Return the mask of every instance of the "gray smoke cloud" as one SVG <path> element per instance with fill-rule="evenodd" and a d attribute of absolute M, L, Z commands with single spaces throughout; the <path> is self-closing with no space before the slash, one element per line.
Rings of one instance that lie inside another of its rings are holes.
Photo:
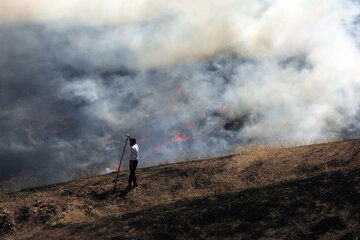
<path fill-rule="evenodd" d="M 141 161 L 148 164 L 188 153 L 194 156 L 220 153 L 238 143 L 255 140 L 303 141 L 340 133 L 358 132 L 360 69 L 359 3 L 355 1 L 294 0 L 258 1 L 239 0 L 225 1 L 180 1 L 173 3 L 161 0 L 132 3 L 128 1 L 62 1 L 58 3 L 34 0 L 22 1 L 1 1 L 0 19 L 0 180 L 29 175 L 45 179 L 59 178 L 77 169 L 83 169 L 95 164 L 110 168 L 118 161 L 126 131 L 136 137 L 141 149 Z"/>

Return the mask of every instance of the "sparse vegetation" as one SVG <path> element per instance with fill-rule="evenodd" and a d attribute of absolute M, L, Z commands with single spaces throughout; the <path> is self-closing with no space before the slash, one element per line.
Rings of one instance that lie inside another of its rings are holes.
<path fill-rule="evenodd" d="M 223 238 L 246 239 L 286 238 L 297 239 L 336 239 L 345 236 L 359 236 L 360 204 L 356 199 L 360 199 L 360 149 L 360 140 L 347 140 L 306 146 L 284 147 L 280 145 L 260 144 L 251 144 L 237 148 L 237 155 L 171 164 L 138 169 L 138 177 L 139 187 L 130 191 L 126 190 L 128 171 L 121 171 L 117 193 L 112 192 L 114 174 L 91 177 L 89 176 L 98 174 L 97 170 L 77 174 L 77 181 L 25 190 L 0 198 L 0 217 L 6 225 L 7 232 L 2 236 L 17 239 L 75 239 L 79 238 L 94 239 L 215 239 Z M 324 222 L 329 223 L 332 227 L 324 227 Z"/>
<path fill-rule="evenodd" d="M 317 139 L 285 142 L 275 139 L 269 140 L 265 142 L 253 142 L 246 144 L 239 144 L 231 153 L 231 155 L 246 155 L 250 158 L 246 162 L 251 163 L 258 158 L 273 154 L 277 152 L 283 151 L 287 148 L 317 144 L 336 142 L 345 140 L 345 138 L 339 135 L 335 135 Z M 73 172 L 68 176 L 53 180 L 51 182 L 35 178 L 31 178 L 11 179 L 0 183 L 0 194 L 20 191 L 21 189 L 45 185 L 53 183 L 57 183 L 80 180 L 100 175 L 103 171 L 103 167 L 99 166 L 91 166 L 84 170 L 78 170 Z M 223 154 L 206 153 L 205 156 L 195 156 L 185 151 L 184 154 L 178 157 L 170 159 L 171 158 L 160 160 L 156 159 L 145 162 L 140 162 L 138 168 L 154 167 L 155 166 L 166 165 L 174 163 L 183 163 L 196 160 L 207 159 L 212 159 L 227 156 Z M 326 170 L 326 165 L 321 166 Z M 230 151 L 224 151 L 228 154 Z"/>
<path fill-rule="evenodd" d="M 70 175 L 70 180 L 72 181 L 84 179 L 92 177 L 98 176 L 102 173 L 103 169 L 101 166 L 93 166 L 91 167 L 90 167 L 85 170 L 80 170 L 76 171 L 71 174 Z"/>
<path fill-rule="evenodd" d="M 98 176 L 102 173 L 103 169 L 102 167 L 98 166 L 93 166 L 83 170 L 79 170 L 72 173 L 71 173 L 69 177 L 65 177 L 58 179 L 47 181 L 41 179 L 28 177 L 20 178 L 14 178 L 6 181 L 0 182 L 0 194 L 3 193 L 3 194 L 17 192 L 23 189 L 41 186 L 58 183 L 70 181 L 74 181 L 88 178 L 96 176 Z"/>

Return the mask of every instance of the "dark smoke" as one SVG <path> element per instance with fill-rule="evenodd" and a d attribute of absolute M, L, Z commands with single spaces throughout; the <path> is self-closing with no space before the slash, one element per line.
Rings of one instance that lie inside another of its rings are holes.
<path fill-rule="evenodd" d="M 349 17 L 323 5 L 315 10 L 309 2 L 303 8 L 291 7 L 284 1 L 273 6 L 269 4 L 254 8 L 249 16 L 242 12 L 247 17 L 244 26 L 244 20 L 235 15 L 217 23 L 222 17 L 216 16 L 214 22 L 200 21 L 188 26 L 188 19 L 179 15 L 164 15 L 132 22 L 98 24 L 94 26 L 83 24 L 64 24 L 60 21 L 36 22 L 7 22 L 0 25 L 0 181 L 21 177 L 35 177 L 46 180 L 59 179 L 79 169 L 85 169 L 90 166 L 113 167 L 118 161 L 127 132 L 136 137 L 140 147 L 140 156 L 143 166 L 154 164 L 163 160 L 188 154 L 194 157 L 210 154 L 226 154 L 238 144 L 247 141 L 279 139 L 283 141 L 309 139 L 339 134 L 348 136 L 359 132 L 358 106 L 360 101 L 358 93 L 360 85 L 358 12 L 344 4 L 344 11 L 353 13 Z M 293 13 L 287 9 L 314 9 L 313 22 L 306 22 L 307 17 L 298 13 L 287 29 L 283 22 L 284 15 Z"/>
<path fill-rule="evenodd" d="M 210 88 L 218 88 L 211 90 L 220 97 L 230 79 L 232 65 L 242 61 L 228 56 L 217 57 L 212 60 L 164 68 L 137 69 L 133 55 L 125 48 L 103 50 L 94 59 L 93 53 L 74 46 L 70 39 L 75 35 L 80 39 L 95 38 L 106 33 L 108 29 L 77 27 L 63 30 L 53 29 L 48 26 L 28 24 L 1 27 L 0 43 L 3 48 L 1 58 L 0 80 L 1 86 L 0 98 L 1 106 L 0 125 L 1 133 L 0 158 L 1 180 L 19 176 L 35 175 L 44 179 L 58 178 L 78 168 L 83 168 L 95 163 L 106 167 L 113 163 L 117 162 L 124 139 L 124 133 L 129 132 L 137 138 L 142 150 L 142 157 L 144 161 L 160 160 L 164 158 L 177 156 L 184 149 L 191 152 L 197 149 L 192 138 L 193 131 L 204 131 L 203 146 L 220 141 L 223 129 L 218 124 L 224 122 L 223 117 L 215 118 L 207 116 L 215 108 L 210 106 L 199 111 L 191 107 L 190 103 L 200 96 L 185 94 L 182 89 L 183 80 L 205 72 L 208 78 L 203 84 Z M 193 116 L 177 116 L 177 111 L 183 111 Z M 176 136 L 182 138 L 182 142 L 176 140 Z M 192 118 L 196 121 L 182 121 Z M 159 151 L 160 146 L 165 148 Z"/>

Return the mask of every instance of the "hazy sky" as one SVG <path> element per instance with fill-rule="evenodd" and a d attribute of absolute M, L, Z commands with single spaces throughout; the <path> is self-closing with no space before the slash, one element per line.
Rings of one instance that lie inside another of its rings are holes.
<path fill-rule="evenodd" d="M 136 137 L 140 147 L 140 161 L 150 164 L 165 158 L 180 157 L 186 154 L 201 155 L 221 153 L 235 144 L 255 140 L 303 141 L 341 133 L 357 133 L 359 124 L 360 44 L 360 7 L 358 1 L 330 0 L 256 0 L 231 0 L 135 1 L 104 0 L 100 1 L 70 0 L 55 1 L 45 0 L 1 0 L 0 8 L 0 181 L 20 176 L 33 176 L 48 179 L 64 176 L 77 169 L 83 169 L 95 164 L 112 168 L 118 161 L 126 131 Z"/>

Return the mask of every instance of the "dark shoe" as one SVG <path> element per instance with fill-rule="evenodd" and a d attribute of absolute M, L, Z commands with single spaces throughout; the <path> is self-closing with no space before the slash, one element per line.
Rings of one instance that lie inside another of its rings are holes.
<path fill-rule="evenodd" d="M 138 186 L 137 183 L 134 183 L 133 187 L 137 187 Z"/>

